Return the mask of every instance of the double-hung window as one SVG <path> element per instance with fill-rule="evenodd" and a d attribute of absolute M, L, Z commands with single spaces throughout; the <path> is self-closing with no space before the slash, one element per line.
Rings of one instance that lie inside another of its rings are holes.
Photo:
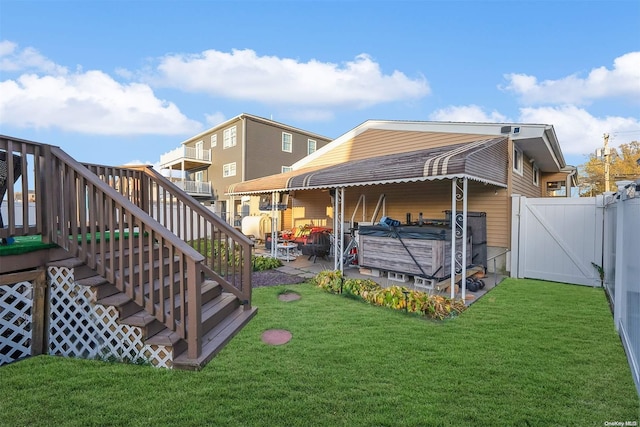
<path fill-rule="evenodd" d="M 520 175 L 523 175 L 523 155 L 522 151 L 514 146 L 513 151 L 513 170 Z"/>
<path fill-rule="evenodd" d="M 291 153 L 292 151 L 292 134 L 284 132 L 282 134 L 282 151 Z"/>
<path fill-rule="evenodd" d="M 236 146 L 236 126 L 234 126 L 224 130 L 223 135 L 223 147 L 224 149 Z"/>
<path fill-rule="evenodd" d="M 316 148 L 317 146 L 316 141 L 311 139 L 308 139 L 307 146 L 307 155 L 309 155 L 315 152 L 317 148 Z"/>
<path fill-rule="evenodd" d="M 236 162 L 231 162 L 233 163 L 228 163 L 223 165 L 223 177 L 228 177 L 235 176 L 236 174 Z"/>

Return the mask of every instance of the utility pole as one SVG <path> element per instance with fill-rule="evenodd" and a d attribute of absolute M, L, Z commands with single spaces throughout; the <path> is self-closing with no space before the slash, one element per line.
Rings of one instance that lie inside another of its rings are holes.
<path fill-rule="evenodd" d="M 603 135 L 604 139 L 604 150 L 603 154 L 604 162 L 604 170 L 605 188 L 605 192 L 610 192 L 610 151 L 608 143 L 609 143 L 609 134 L 606 133 Z"/>

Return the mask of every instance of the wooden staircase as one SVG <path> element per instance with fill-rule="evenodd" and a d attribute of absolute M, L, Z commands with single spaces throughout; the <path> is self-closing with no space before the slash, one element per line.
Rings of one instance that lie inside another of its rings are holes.
<path fill-rule="evenodd" d="M 139 329 L 145 344 L 165 347 L 172 355 L 172 367 L 178 369 L 198 370 L 204 366 L 224 347 L 226 343 L 242 329 L 257 312 L 255 307 L 245 310 L 236 296 L 228 292 L 224 292 L 221 286 L 213 280 L 205 280 L 201 288 L 202 320 L 202 351 L 200 356 L 194 359 L 187 355 L 187 343 L 124 293 L 120 291 L 107 280 L 77 258 L 69 258 L 49 263 L 49 267 L 59 267 L 71 269 L 77 285 L 90 288 L 95 298 L 94 304 L 115 307 L 119 315 L 119 322 Z M 154 293 L 159 293 L 159 280 L 154 283 Z M 170 288 L 165 285 L 165 292 Z M 182 307 L 175 307 L 176 311 Z M 165 276 L 165 281 L 170 279 Z M 116 253 L 116 259 L 120 255 Z"/>
<path fill-rule="evenodd" d="M 65 286 L 78 286 L 90 290 L 92 305 L 117 310 L 117 323 L 137 329 L 146 346 L 165 348 L 171 354 L 170 367 L 182 369 L 201 369 L 256 313 L 257 309 L 251 306 L 251 259 L 253 244 L 248 238 L 209 211 L 150 167 L 119 168 L 78 163 L 57 147 L 0 136 L 0 150 L 18 154 L 23 171 L 27 170 L 30 156 L 35 183 L 38 217 L 35 225 L 18 227 L 10 216 L 8 230 L 0 229 L 0 236 L 42 234 L 44 240 L 55 243 L 67 251 L 69 258 L 47 263 L 50 271 L 64 269 L 69 282 Z M 9 212 L 14 209 L 12 205 L 14 194 L 10 191 Z M 23 177 L 23 189 L 27 189 L 29 177 Z"/>

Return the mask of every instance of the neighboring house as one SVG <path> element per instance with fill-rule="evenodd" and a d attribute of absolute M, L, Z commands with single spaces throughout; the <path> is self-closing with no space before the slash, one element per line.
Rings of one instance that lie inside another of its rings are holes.
<path fill-rule="evenodd" d="M 180 147 L 161 156 L 160 165 L 161 169 L 169 169 L 173 181 L 186 192 L 206 205 L 214 205 L 214 211 L 234 225 L 238 225 L 239 218 L 248 214 L 249 207 L 242 207 L 243 200 L 236 200 L 233 204 L 225 195 L 226 190 L 231 184 L 288 171 L 294 163 L 328 144 L 332 139 L 271 120 L 247 114 L 241 114 L 182 142 Z M 175 170 L 180 172 L 180 179 L 175 179 Z"/>
<path fill-rule="evenodd" d="M 508 268 L 504 254 L 510 247 L 511 195 L 517 194 L 529 197 L 545 197 L 553 195 L 570 195 L 572 186 L 576 185 L 576 168 L 566 165 L 553 126 L 540 124 L 426 122 L 414 121 L 367 121 L 295 164 L 291 172 L 231 185 L 227 192 L 234 197 L 282 193 L 288 194 L 290 209 L 282 218 L 282 226 L 286 229 L 308 224 L 333 226 L 343 233 L 354 222 L 376 224 L 384 215 L 404 222 L 411 216 L 414 222 L 420 216 L 426 219 L 445 219 L 449 210 L 460 213 L 479 212 L 486 214 L 486 241 L 488 259 L 500 254 L 499 267 Z"/>

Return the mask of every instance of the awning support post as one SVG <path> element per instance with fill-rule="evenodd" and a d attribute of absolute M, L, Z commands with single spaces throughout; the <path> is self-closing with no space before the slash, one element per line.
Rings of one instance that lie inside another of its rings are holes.
<path fill-rule="evenodd" d="M 344 237 L 344 232 L 343 228 L 344 224 L 343 217 L 344 219 L 344 187 L 335 188 L 334 199 L 334 225 L 333 229 L 334 235 L 334 269 L 343 272 L 344 268 L 342 260 L 343 259 Z"/>
<path fill-rule="evenodd" d="M 277 258 L 278 231 L 277 230 L 277 206 L 278 200 L 277 200 L 279 193 L 275 192 L 272 192 L 271 199 L 271 258 Z"/>
<path fill-rule="evenodd" d="M 451 276 L 450 295 L 452 299 L 455 298 L 455 278 L 457 274 L 461 274 L 461 298 L 465 301 L 466 291 L 466 269 L 467 247 L 466 243 L 467 239 L 467 205 L 468 179 L 465 177 L 452 180 L 452 189 L 451 226 Z M 462 213 L 457 213 L 457 205 L 460 200 L 462 203 Z M 461 248 L 458 250 L 457 240 L 461 238 Z"/>

